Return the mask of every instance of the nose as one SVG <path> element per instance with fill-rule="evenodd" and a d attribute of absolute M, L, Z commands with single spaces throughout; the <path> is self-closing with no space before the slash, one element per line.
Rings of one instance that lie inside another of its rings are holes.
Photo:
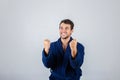
<path fill-rule="evenodd" d="M 63 34 L 65 31 L 66 33 L 66 29 L 62 29 Z"/>

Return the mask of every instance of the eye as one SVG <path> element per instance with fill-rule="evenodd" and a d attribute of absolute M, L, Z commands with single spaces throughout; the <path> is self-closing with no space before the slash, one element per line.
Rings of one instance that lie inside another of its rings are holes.
<path fill-rule="evenodd" d="M 63 30 L 62 29 L 64 28 L 60 26 L 59 29 Z"/>
<path fill-rule="evenodd" d="M 66 26 L 65 30 L 69 30 L 68 26 L 67 28 Z"/>

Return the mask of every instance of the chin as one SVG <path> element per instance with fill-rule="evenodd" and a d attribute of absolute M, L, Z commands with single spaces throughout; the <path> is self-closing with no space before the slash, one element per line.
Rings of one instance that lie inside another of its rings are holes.
<path fill-rule="evenodd" d="M 70 37 L 69 36 L 63 37 L 61 36 L 62 39 L 66 39 Z"/>

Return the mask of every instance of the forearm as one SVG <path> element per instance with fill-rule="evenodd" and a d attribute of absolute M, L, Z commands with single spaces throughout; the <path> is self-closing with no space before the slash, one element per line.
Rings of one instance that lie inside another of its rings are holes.
<path fill-rule="evenodd" d="M 76 54 L 77 55 L 73 58 L 71 54 L 70 58 L 70 63 L 71 67 L 75 68 L 79 67 L 83 64 L 84 56 L 84 47 L 80 48 L 78 48 Z M 71 52 L 72 54 L 72 51 Z"/>
<path fill-rule="evenodd" d="M 42 54 L 42 59 L 43 63 L 47 68 L 51 68 L 54 64 L 54 60 L 55 61 L 52 53 L 50 52 L 49 51 L 47 55 L 44 49 L 43 51 Z"/>
<path fill-rule="evenodd" d="M 72 50 L 71 51 L 71 55 L 73 59 L 76 57 L 77 53 L 77 49 L 76 48 Z"/>

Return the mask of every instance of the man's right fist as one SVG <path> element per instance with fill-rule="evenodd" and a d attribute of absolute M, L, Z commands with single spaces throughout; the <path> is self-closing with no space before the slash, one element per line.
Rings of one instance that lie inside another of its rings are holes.
<path fill-rule="evenodd" d="M 50 46 L 50 40 L 46 39 L 44 41 L 44 49 L 47 55 L 48 55 L 49 50 Z"/>

